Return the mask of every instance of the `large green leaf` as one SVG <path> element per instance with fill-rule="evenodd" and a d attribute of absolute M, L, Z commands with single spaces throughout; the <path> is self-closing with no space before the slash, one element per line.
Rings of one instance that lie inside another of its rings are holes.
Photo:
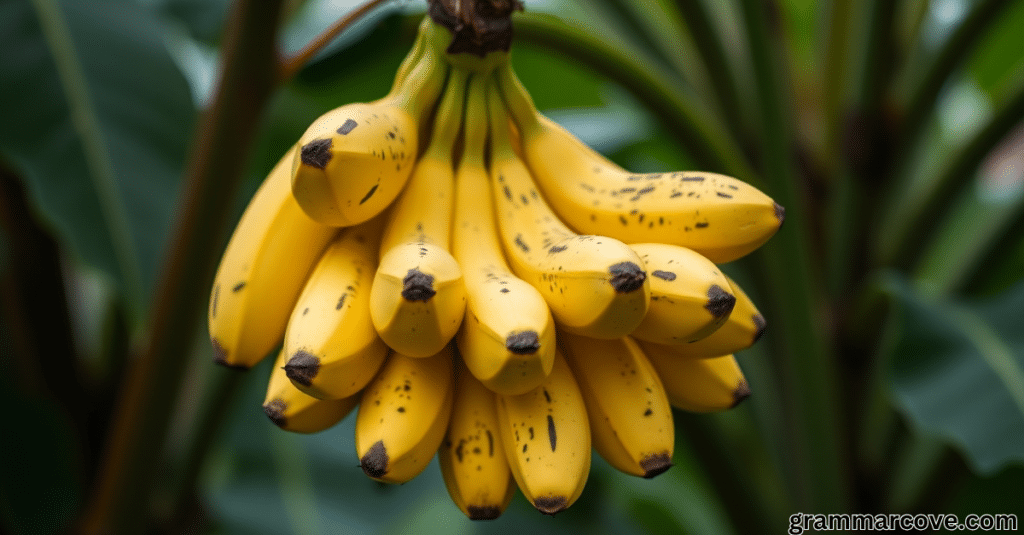
<path fill-rule="evenodd" d="M 892 393 L 899 408 L 924 432 L 940 435 L 958 447 L 976 472 L 989 475 L 1007 464 L 1024 462 L 1024 324 L 1024 283 L 1016 285 L 996 298 L 984 302 L 968 303 L 929 297 L 901 280 L 891 285 L 896 308 L 894 316 L 895 336 L 892 358 Z"/>
<path fill-rule="evenodd" d="M 145 303 L 163 255 L 195 113 L 188 86 L 164 46 L 162 26 L 155 16 L 135 1 L 125 0 L 6 0 L 0 3 L 0 31 L 5 37 L 5 51 L 0 60 L 0 153 L 23 178 L 43 218 L 77 257 L 109 274 L 138 303 Z"/>

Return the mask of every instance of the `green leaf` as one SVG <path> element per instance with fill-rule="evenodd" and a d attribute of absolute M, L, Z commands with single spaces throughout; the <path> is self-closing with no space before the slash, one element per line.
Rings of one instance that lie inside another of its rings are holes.
<path fill-rule="evenodd" d="M 138 3 L 129 0 L 87 1 L 11 0 L 0 5 L 0 30 L 7 44 L 0 62 L 0 113 L 5 118 L 0 127 L 0 154 L 25 179 L 31 198 L 59 238 L 78 258 L 110 275 L 135 304 L 145 305 L 163 255 L 195 113 L 188 86 L 164 46 L 160 21 Z"/>
<path fill-rule="evenodd" d="M 1019 284 L 993 299 L 984 302 L 968 303 L 929 297 L 900 279 L 890 286 L 896 306 L 894 317 L 895 335 L 892 356 L 892 393 L 898 407 L 921 431 L 939 435 L 957 446 L 977 473 L 991 474 L 1008 464 L 1024 462 L 1024 331 L 1021 327 L 1021 312 L 1024 308 L 1024 283 Z"/>
<path fill-rule="evenodd" d="M 1020 29 L 1024 23 L 1024 3 L 1018 2 L 1007 11 L 1004 16 L 1000 17 L 979 45 L 969 68 L 979 86 L 998 102 L 1006 90 L 1020 85 L 1024 80 L 1024 54 L 1020 53 L 1024 41 L 1021 36 Z"/>

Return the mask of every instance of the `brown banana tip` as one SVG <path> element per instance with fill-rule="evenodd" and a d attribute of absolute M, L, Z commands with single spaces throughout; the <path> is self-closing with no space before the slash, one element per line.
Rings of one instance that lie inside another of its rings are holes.
<path fill-rule="evenodd" d="M 716 284 L 712 284 L 707 293 L 708 300 L 705 307 L 711 314 L 715 318 L 723 318 L 728 316 L 732 311 L 735 305 L 736 297 Z"/>
<path fill-rule="evenodd" d="M 213 361 L 217 364 L 233 370 L 245 371 L 249 369 L 249 367 L 229 362 L 227 349 L 214 337 L 211 341 L 213 352 Z"/>
<path fill-rule="evenodd" d="M 530 330 L 512 334 L 507 337 L 505 345 L 510 352 L 521 355 L 527 355 L 536 353 L 540 348 L 539 336 L 535 331 Z"/>
<path fill-rule="evenodd" d="M 287 419 L 284 414 L 284 412 L 287 408 L 287 404 L 281 399 L 275 399 L 263 405 L 264 412 L 267 416 L 274 424 L 283 429 L 287 424 Z"/>
<path fill-rule="evenodd" d="M 403 280 L 403 288 L 401 293 L 402 297 L 409 301 L 421 301 L 425 302 L 432 298 L 436 293 L 432 286 L 434 279 L 432 275 L 423 273 L 417 269 L 414 268 L 409 270 Z"/>
<path fill-rule="evenodd" d="M 547 496 L 543 497 L 538 497 L 533 503 L 536 509 L 545 514 L 552 516 L 564 510 L 568 507 L 568 499 L 564 496 Z"/>
<path fill-rule="evenodd" d="M 360 460 L 360 466 L 366 475 L 375 479 L 379 479 L 387 473 L 389 458 L 383 442 L 379 440 L 371 446 L 367 452 Z"/>
<path fill-rule="evenodd" d="M 785 208 L 781 205 L 774 201 L 774 211 L 775 215 L 779 222 L 779 227 L 780 229 L 785 220 Z"/>
<path fill-rule="evenodd" d="M 300 159 L 303 164 L 322 170 L 326 167 L 332 156 L 331 150 L 333 142 L 330 137 L 325 139 L 316 139 L 302 146 L 300 150 Z"/>
<path fill-rule="evenodd" d="M 647 274 L 637 264 L 627 261 L 615 264 L 609 267 L 609 272 L 611 276 L 609 281 L 617 293 L 629 293 L 641 288 L 646 279 Z"/>
<path fill-rule="evenodd" d="M 756 330 L 753 337 L 752 344 L 757 342 L 764 334 L 766 331 L 767 323 L 764 317 L 760 314 L 755 314 L 752 316 L 752 320 L 755 326 Z"/>
<path fill-rule="evenodd" d="M 470 520 L 494 520 L 501 516 L 502 512 L 501 508 L 497 506 L 467 506 L 467 515 Z"/>
<path fill-rule="evenodd" d="M 317 376 L 320 366 L 320 359 L 304 350 L 299 350 L 292 356 L 283 368 L 290 379 L 295 382 L 304 386 L 310 386 L 313 379 Z"/>
<path fill-rule="evenodd" d="M 751 396 L 751 391 L 749 385 L 745 379 L 741 379 L 736 388 L 732 391 L 734 403 L 729 408 L 733 408 L 746 399 Z"/>
<path fill-rule="evenodd" d="M 666 452 L 650 455 L 642 459 L 639 464 L 644 471 L 643 478 L 648 479 L 652 478 L 663 473 L 673 466 L 670 454 Z"/>

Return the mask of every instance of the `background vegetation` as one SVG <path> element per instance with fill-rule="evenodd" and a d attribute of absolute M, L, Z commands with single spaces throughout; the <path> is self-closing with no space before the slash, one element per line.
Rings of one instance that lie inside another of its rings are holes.
<path fill-rule="evenodd" d="M 436 465 L 406 486 L 380 486 L 361 474 L 354 454 L 352 418 L 313 437 L 284 434 L 260 410 L 269 362 L 245 374 L 212 366 L 204 315 L 212 274 L 234 222 L 267 170 L 317 115 L 340 104 L 383 96 L 425 5 L 396 1 L 355 25 L 290 79 L 276 77 L 275 50 L 293 53 L 353 7 L 349 2 L 262 0 L 0 0 L 0 303 L 0 406 L 4 407 L 0 473 L 0 530 L 12 533 L 111 532 L 290 533 L 580 531 L 591 533 L 780 533 L 794 512 L 1024 513 L 1024 120 L 1024 0 L 785 0 L 529 1 L 515 25 L 514 64 L 541 109 L 626 167 L 639 171 L 697 169 L 722 172 L 752 182 L 787 208 L 787 223 L 763 250 L 724 268 L 744 285 L 768 318 L 769 334 L 738 357 L 755 394 L 738 408 L 715 416 L 678 413 L 676 467 L 649 482 L 616 473 L 596 456 L 592 476 L 579 503 L 553 519 L 537 514 L 520 496 L 497 522 L 471 524 L 449 501 Z"/>

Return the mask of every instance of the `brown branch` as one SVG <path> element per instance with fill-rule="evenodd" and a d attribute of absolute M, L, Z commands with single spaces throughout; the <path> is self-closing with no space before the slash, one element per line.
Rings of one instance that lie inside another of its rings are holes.
<path fill-rule="evenodd" d="M 230 18 L 224 48 L 224 66 L 216 98 L 197 129 L 185 194 L 154 302 L 150 331 L 120 393 L 92 501 L 79 528 L 86 533 L 144 533 L 153 484 L 183 374 L 199 317 L 213 274 L 232 201 L 242 175 L 267 102 L 281 79 L 276 39 L 285 0 L 237 0 Z"/>

